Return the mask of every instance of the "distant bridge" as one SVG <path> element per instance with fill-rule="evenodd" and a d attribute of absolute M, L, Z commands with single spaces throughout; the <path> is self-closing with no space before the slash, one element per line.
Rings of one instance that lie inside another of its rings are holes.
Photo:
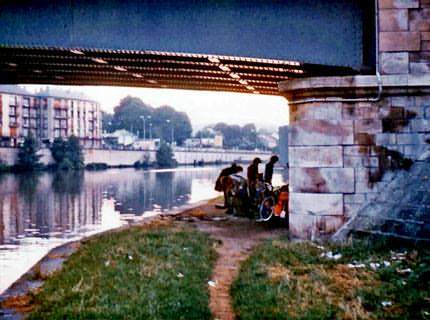
<path fill-rule="evenodd" d="M 2 1 L 0 13 L 1 30 L 0 37 L 0 83 L 37 83 L 79 85 L 115 85 L 166 88 L 197 89 L 269 94 L 278 94 L 278 83 L 288 79 L 313 76 L 354 74 L 358 72 L 370 72 L 374 67 L 374 20 L 373 1 L 337 0 L 293 0 L 287 1 L 227 0 L 214 2 L 206 1 L 149 0 L 137 1 L 99 0 L 95 1 L 69 0 L 48 1 L 44 0 L 12 1 Z"/>

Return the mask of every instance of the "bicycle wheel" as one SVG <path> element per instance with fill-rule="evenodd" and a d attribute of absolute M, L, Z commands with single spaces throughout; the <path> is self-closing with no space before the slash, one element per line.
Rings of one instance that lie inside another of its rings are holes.
<path fill-rule="evenodd" d="M 260 205 L 259 211 L 260 217 L 259 221 L 269 221 L 273 214 L 274 202 L 275 204 L 274 198 L 270 196 L 263 199 L 262 203 Z"/>

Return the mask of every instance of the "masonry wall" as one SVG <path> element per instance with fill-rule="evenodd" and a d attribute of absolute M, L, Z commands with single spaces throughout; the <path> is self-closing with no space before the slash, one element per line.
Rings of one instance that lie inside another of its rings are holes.
<path fill-rule="evenodd" d="M 357 212 L 365 202 L 370 200 L 376 193 L 383 192 L 384 184 L 394 178 L 397 171 L 406 169 L 423 154 L 429 150 L 430 134 L 430 95 L 386 97 L 378 102 L 338 103 L 311 103 L 291 106 L 289 148 L 290 180 L 290 227 L 293 234 L 301 237 L 310 238 L 332 233 Z"/>
<path fill-rule="evenodd" d="M 430 0 L 379 0 L 379 48 L 381 68 L 380 69 L 381 74 L 430 74 Z"/>
<path fill-rule="evenodd" d="M 429 151 L 430 133 L 430 0 L 378 0 L 378 30 L 380 72 L 382 76 L 382 96 L 377 100 L 379 82 L 376 76 L 364 76 L 298 79 L 280 84 L 280 90 L 290 102 L 289 162 L 290 166 L 290 229 L 293 235 L 303 238 L 313 238 L 332 234 L 378 194 L 385 191 L 384 187 L 421 157 Z M 338 99 L 360 99 L 361 101 L 342 102 Z"/>
<path fill-rule="evenodd" d="M 213 163 L 217 162 L 230 163 L 234 161 L 247 162 L 251 162 L 253 158 L 260 157 L 263 161 L 267 161 L 272 154 L 269 152 L 259 152 L 232 150 L 209 150 L 177 148 L 174 152 L 176 158 L 179 164 L 192 164 L 196 161 L 202 160 L 207 163 Z M 156 150 L 145 151 L 119 150 L 95 149 L 84 149 L 85 164 L 92 163 L 105 163 L 111 166 L 128 165 L 132 165 L 137 161 L 143 161 L 147 159 L 150 161 L 156 161 Z M 0 160 L 7 164 L 12 165 L 16 163 L 18 148 L 6 148 L 0 147 Z M 42 156 L 41 161 L 45 164 L 50 164 L 53 160 L 48 149 L 43 149 L 38 153 Z"/>

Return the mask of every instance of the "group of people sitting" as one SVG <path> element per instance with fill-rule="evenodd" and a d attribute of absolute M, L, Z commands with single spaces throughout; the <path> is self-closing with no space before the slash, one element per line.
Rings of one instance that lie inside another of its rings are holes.
<path fill-rule="evenodd" d="M 266 194 L 267 189 L 271 188 L 274 169 L 275 164 L 279 161 L 278 156 L 274 155 L 270 159 L 265 166 L 264 174 L 259 172 L 259 165 L 263 162 L 257 156 L 247 168 L 247 180 L 239 174 L 243 171 L 243 167 L 234 163 L 229 167 L 223 169 L 216 181 L 215 190 L 224 193 L 224 206 L 221 208 L 226 208 L 229 214 L 234 213 L 241 214 L 253 217 Z"/>

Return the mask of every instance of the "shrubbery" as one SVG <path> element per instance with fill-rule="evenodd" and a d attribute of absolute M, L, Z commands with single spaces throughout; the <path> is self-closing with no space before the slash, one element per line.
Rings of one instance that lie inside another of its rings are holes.
<path fill-rule="evenodd" d="M 145 154 L 144 157 L 145 158 L 141 161 L 137 161 L 133 164 L 134 168 L 139 169 L 144 169 L 148 168 L 152 166 L 152 164 L 150 160 L 150 156 L 147 154 Z"/>
<path fill-rule="evenodd" d="M 18 155 L 18 159 L 16 167 L 17 171 L 29 171 L 38 170 L 44 167 L 40 161 L 41 155 L 38 154 L 39 148 L 38 142 L 32 134 L 29 134 L 25 139 L 23 143 L 19 148 Z"/>
<path fill-rule="evenodd" d="M 8 172 L 10 170 L 10 166 L 9 166 L 4 162 L 0 159 L 0 173 L 4 172 Z"/>
<path fill-rule="evenodd" d="M 79 139 L 74 136 L 70 136 L 66 141 L 60 138 L 56 138 L 53 143 L 50 149 L 53 158 L 56 164 L 56 168 L 63 170 L 76 169 L 80 169 L 84 168 L 84 158 L 82 148 L 79 143 Z"/>
<path fill-rule="evenodd" d="M 171 168 L 177 166 L 177 162 L 174 157 L 174 155 L 172 149 L 168 144 L 164 143 L 162 143 L 157 151 L 156 155 L 156 159 L 158 167 L 163 168 Z"/>
<path fill-rule="evenodd" d="M 89 163 L 84 167 L 88 170 L 104 170 L 108 169 L 108 165 L 105 163 Z"/>

